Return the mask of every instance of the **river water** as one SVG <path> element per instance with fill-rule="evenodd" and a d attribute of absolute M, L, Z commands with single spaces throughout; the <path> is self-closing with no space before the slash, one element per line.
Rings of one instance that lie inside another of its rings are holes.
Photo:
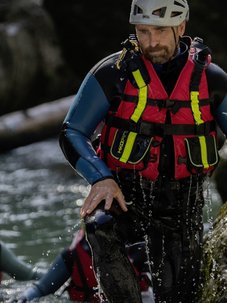
<path fill-rule="evenodd" d="M 79 208 L 88 190 L 87 183 L 75 174 L 66 161 L 61 151 L 56 139 L 46 141 L 19 148 L 0 156 L 0 239 L 20 258 L 24 261 L 42 268 L 47 268 L 61 250 L 70 244 L 74 233 L 79 227 Z M 29 284 L 28 282 L 18 282 L 5 276 L 0 289 L 4 298 L 9 297 L 12 293 L 19 292 Z M 62 299 L 47 298 L 42 302 L 62 302 Z"/>
<path fill-rule="evenodd" d="M 84 198 L 87 194 L 89 188 L 87 184 L 83 179 L 76 175 L 66 161 L 60 149 L 57 139 L 52 139 L 16 149 L 0 156 L 0 239 L 22 260 L 40 268 L 47 268 L 62 249 L 70 245 L 73 235 L 79 228 L 80 223 L 79 218 L 79 210 Z M 216 214 L 219 207 L 220 198 L 218 194 L 215 190 L 215 186 L 211 183 L 205 191 L 207 196 L 204 211 L 204 215 L 205 221 L 212 221 Z M 2 284 L 0 287 L 0 302 L 3 302 L 13 294 L 19 293 L 32 282 L 22 282 L 16 281 L 4 274 Z M 68 302 L 66 293 L 59 297 L 50 296 L 42 299 L 40 302 Z"/>

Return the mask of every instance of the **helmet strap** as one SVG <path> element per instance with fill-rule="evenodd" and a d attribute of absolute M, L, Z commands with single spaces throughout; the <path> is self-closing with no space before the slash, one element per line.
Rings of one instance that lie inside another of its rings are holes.
<path fill-rule="evenodd" d="M 173 56 L 171 59 L 172 59 L 177 55 L 179 48 L 179 41 L 177 41 L 176 33 L 174 27 L 171 27 L 171 28 L 173 32 L 174 39 L 175 43 L 175 48 Z"/>

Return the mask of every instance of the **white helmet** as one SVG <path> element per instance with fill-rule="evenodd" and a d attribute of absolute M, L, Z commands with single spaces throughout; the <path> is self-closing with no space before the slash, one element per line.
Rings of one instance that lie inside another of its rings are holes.
<path fill-rule="evenodd" d="M 189 17 L 189 8 L 187 0 L 133 0 L 131 6 L 130 18 L 129 22 L 132 24 L 143 24 L 159 26 L 177 26 L 183 22 L 184 20 L 188 21 Z"/>

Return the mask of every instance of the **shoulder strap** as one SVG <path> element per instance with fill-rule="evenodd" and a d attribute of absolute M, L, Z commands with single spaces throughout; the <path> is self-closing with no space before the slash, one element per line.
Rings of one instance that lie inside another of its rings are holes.
<path fill-rule="evenodd" d="M 131 34 L 126 40 L 121 43 L 121 44 L 123 47 L 123 48 L 115 64 L 116 68 L 120 70 L 120 69 L 124 68 L 125 63 L 125 59 L 131 55 L 132 55 L 139 52 L 139 49 L 138 42 L 135 35 L 133 34 Z"/>
<path fill-rule="evenodd" d="M 210 64 L 211 60 L 211 50 L 208 46 L 203 43 L 203 39 L 199 37 L 195 37 L 192 41 L 191 45 L 190 46 L 189 56 L 191 59 L 195 64 L 200 66 L 202 70 L 203 69 L 205 68 Z"/>
<path fill-rule="evenodd" d="M 139 71 L 143 80 L 146 85 L 150 82 L 150 77 L 145 65 L 141 57 L 141 53 L 140 50 L 136 36 L 132 34 L 121 44 L 123 48 L 115 64 L 115 67 L 125 73 L 132 84 L 133 86 L 138 88 L 138 81 L 136 81 L 134 76 L 133 75 L 134 71 Z"/>

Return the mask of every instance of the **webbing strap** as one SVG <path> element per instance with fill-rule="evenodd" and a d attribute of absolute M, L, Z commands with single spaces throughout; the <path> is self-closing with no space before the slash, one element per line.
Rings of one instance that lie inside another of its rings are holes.
<path fill-rule="evenodd" d="M 194 119 L 196 124 L 199 125 L 204 123 L 204 121 L 202 119 L 201 110 L 200 112 L 199 103 L 199 92 L 197 91 L 192 91 L 190 92 L 191 100 L 191 106 Z M 204 168 L 208 168 L 209 166 L 208 162 L 207 149 L 205 136 L 199 136 L 200 147 L 201 153 L 201 157 Z"/>
<path fill-rule="evenodd" d="M 138 134 L 152 137 L 155 136 L 160 136 L 162 137 L 166 135 L 181 135 L 188 136 L 192 135 L 196 136 L 209 135 L 210 132 L 215 130 L 215 121 L 208 121 L 199 125 L 183 124 L 172 124 L 154 123 L 143 121 L 138 121 L 137 123 L 115 116 L 111 116 L 107 122 L 108 126 L 117 128 L 122 130 L 134 132 Z"/>
<path fill-rule="evenodd" d="M 137 105 L 130 119 L 131 120 L 137 123 L 139 120 L 146 106 L 147 100 L 147 86 L 143 78 L 139 69 L 136 70 L 132 72 L 132 73 L 138 87 L 139 88 L 138 101 Z M 137 135 L 137 133 L 133 132 L 129 132 L 124 149 L 124 150 L 120 159 L 121 162 L 126 163 L 128 160 L 132 151 L 133 146 Z"/>

